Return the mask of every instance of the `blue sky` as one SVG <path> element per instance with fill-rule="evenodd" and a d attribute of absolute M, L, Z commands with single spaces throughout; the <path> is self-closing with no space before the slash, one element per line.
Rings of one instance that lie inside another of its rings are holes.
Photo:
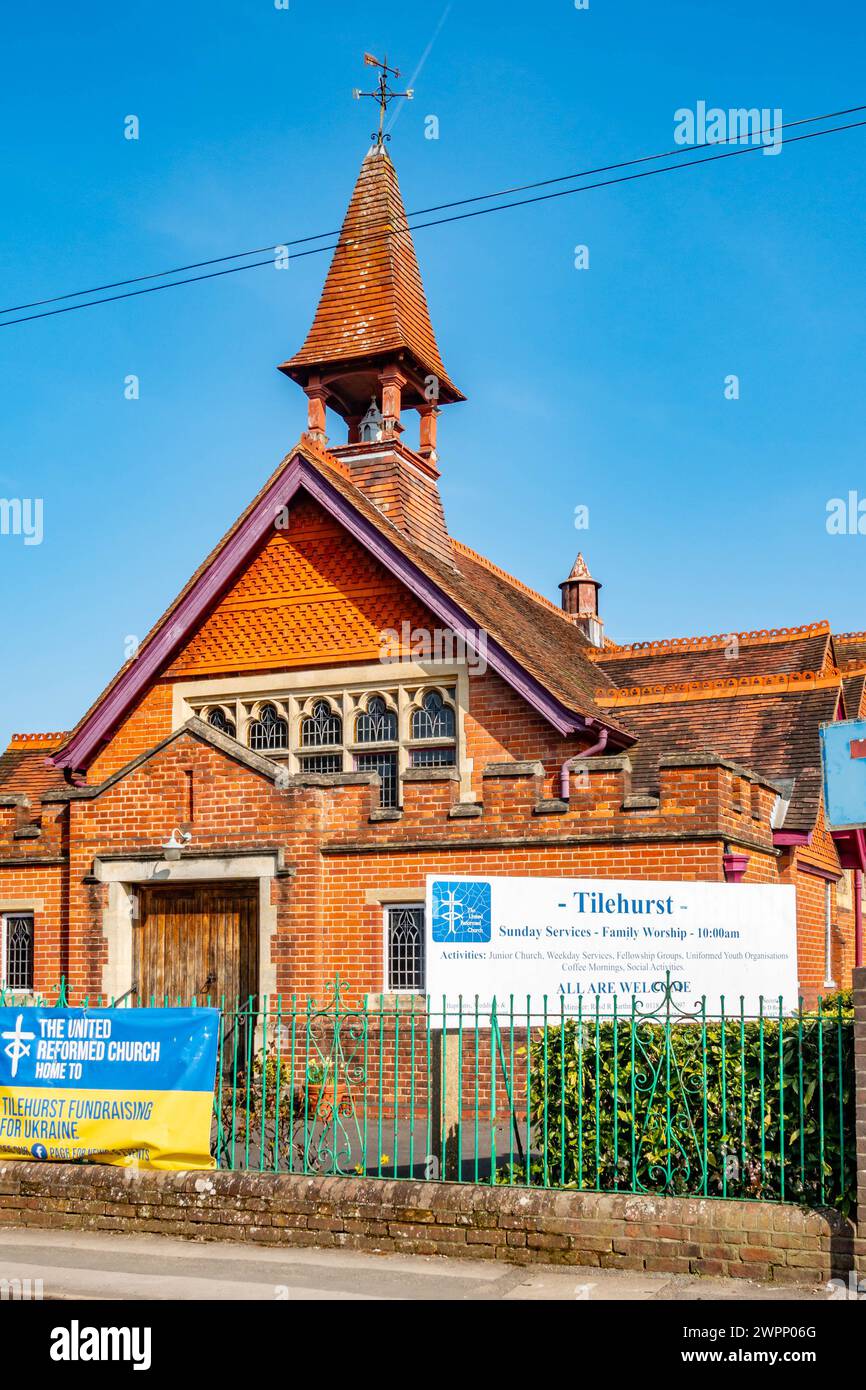
<path fill-rule="evenodd" d="M 502 214 L 417 233 L 417 247 L 445 365 L 470 400 L 443 412 L 439 427 L 443 493 L 452 532 L 554 598 L 579 546 L 603 583 L 602 609 L 612 636 L 626 641 L 831 619 L 837 630 L 866 628 L 864 537 L 827 535 L 827 500 L 866 487 L 864 455 L 866 328 L 866 129 Z M 352 102 L 351 88 L 371 81 L 361 54 L 385 49 L 411 74 L 445 16 L 390 145 L 409 209 L 672 147 L 676 110 L 696 105 L 782 108 L 785 121 L 866 101 L 862 71 L 866 10 L 854 0 L 699 6 L 692 0 L 595 0 L 582 12 L 569 0 L 436 0 L 412 7 L 383 0 L 291 0 L 287 12 L 264 0 L 77 6 L 52 1 L 5 8 L 2 19 L 3 234 L 0 249 L 0 306 L 338 227 L 373 126 L 373 104 Z M 0 535 L 4 676 L 0 693 L 0 740 L 14 730 L 69 728 L 123 659 L 126 637 L 143 634 L 300 434 L 305 416 L 303 395 L 274 369 L 305 337 L 328 262 L 314 255 L 281 272 L 263 269 L 0 330 L 0 497 L 44 499 L 44 542 Z M 140 117 L 140 140 L 123 139 L 126 115 Z M 590 247 L 590 269 L 574 269 L 575 245 Z M 577 505 L 590 507 L 589 531 L 573 529 Z M 124 379 L 139 376 L 140 400 L 124 399 Z M 727 375 L 740 377 L 740 399 L 724 398 Z M 427 115 L 439 116 L 439 140 L 424 139 Z"/>

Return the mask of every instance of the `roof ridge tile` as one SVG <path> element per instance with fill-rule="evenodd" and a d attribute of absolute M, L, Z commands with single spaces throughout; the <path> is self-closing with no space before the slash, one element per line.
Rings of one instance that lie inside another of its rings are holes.
<path fill-rule="evenodd" d="M 570 628 L 575 628 L 576 626 L 562 608 L 544 595 L 530 587 L 490 560 L 464 543 L 452 538 L 452 545 L 455 550 L 465 554 L 511 585 L 565 620 Z M 594 650 L 587 645 L 587 655 L 594 655 Z"/>
<path fill-rule="evenodd" d="M 697 652 L 721 648 L 735 640 L 742 645 L 766 645 L 811 636 L 830 635 L 830 624 L 826 619 L 819 622 L 788 627 L 760 629 L 709 635 L 636 642 L 629 644 L 618 644 L 609 648 L 594 650 L 588 653 L 592 661 L 601 662 L 636 656 L 648 656 L 684 652 Z"/>
<path fill-rule="evenodd" d="M 607 707 L 617 707 L 633 704 L 671 702 L 735 697 L 771 693 L 791 693 L 798 690 L 812 690 L 838 687 L 844 673 L 835 667 L 819 671 L 808 671 L 718 679 L 682 681 L 624 688 L 617 691 L 598 689 L 593 696 L 597 704 Z"/>

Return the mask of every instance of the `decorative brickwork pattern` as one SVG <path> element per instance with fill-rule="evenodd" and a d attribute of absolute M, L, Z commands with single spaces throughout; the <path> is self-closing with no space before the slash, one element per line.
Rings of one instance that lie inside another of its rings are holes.
<path fill-rule="evenodd" d="M 275 669 L 283 670 L 379 660 L 382 648 L 382 632 L 408 621 L 410 627 L 431 631 L 436 621 L 370 554 L 314 503 L 304 498 L 290 508 L 286 530 L 276 529 L 261 551 L 180 654 L 168 672 L 169 677 Z"/>

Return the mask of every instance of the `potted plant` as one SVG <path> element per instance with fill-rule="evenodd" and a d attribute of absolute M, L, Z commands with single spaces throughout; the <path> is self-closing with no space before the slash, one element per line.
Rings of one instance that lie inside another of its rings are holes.
<path fill-rule="evenodd" d="M 323 1091 L 327 1083 L 328 1075 L 328 1069 L 326 1063 L 316 1063 L 312 1062 L 307 1064 L 305 1087 L 307 1113 L 310 1119 L 318 1112 Z M 300 1098 L 302 1112 L 304 1107 L 304 1094 Z"/>

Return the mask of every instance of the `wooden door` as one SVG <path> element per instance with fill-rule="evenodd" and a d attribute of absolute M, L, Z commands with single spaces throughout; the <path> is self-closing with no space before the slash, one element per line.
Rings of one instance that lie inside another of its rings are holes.
<path fill-rule="evenodd" d="M 161 1004 L 167 995 L 169 1004 L 210 1001 L 217 1007 L 224 995 L 227 1005 L 256 995 L 258 983 L 258 883 L 239 883 L 140 887 L 139 891 L 139 919 L 134 935 L 133 985 L 143 1004 L 154 999 Z"/>

